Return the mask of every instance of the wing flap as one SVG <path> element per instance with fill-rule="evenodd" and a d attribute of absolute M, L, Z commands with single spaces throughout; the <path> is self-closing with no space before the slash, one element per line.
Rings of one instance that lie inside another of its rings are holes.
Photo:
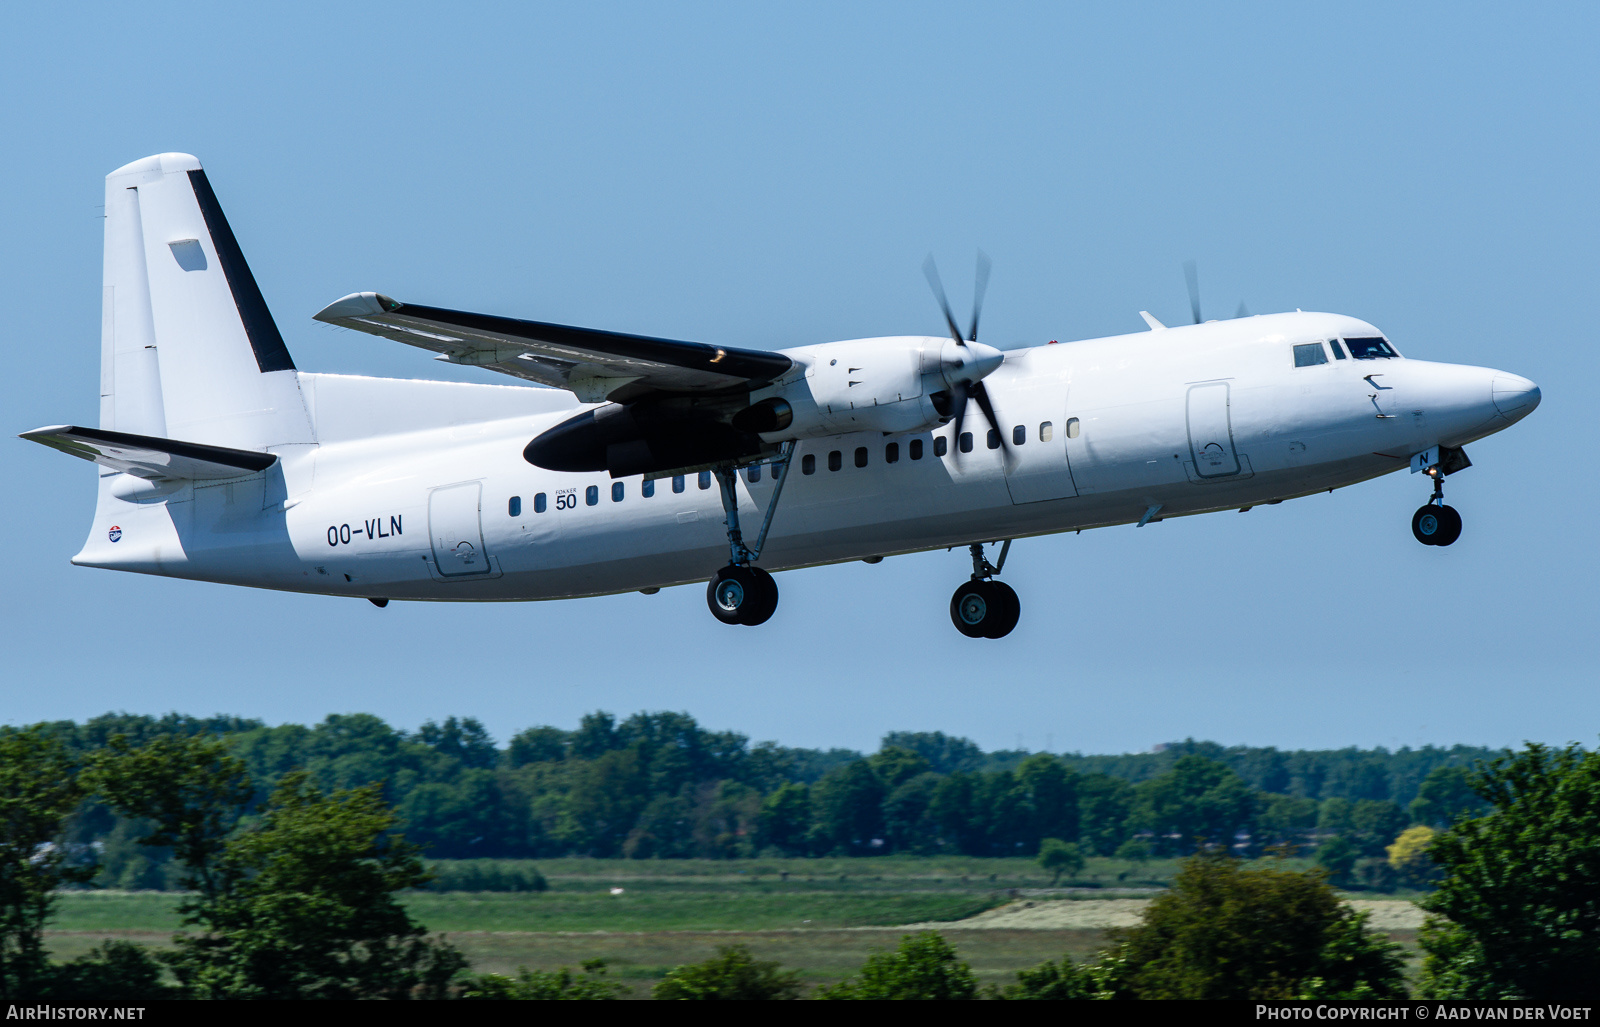
<path fill-rule="evenodd" d="M 573 391 L 582 400 L 627 399 L 652 392 L 691 393 L 760 387 L 785 374 L 794 364 L 780 353 L 723 347 L 495 316 L 399 302 L 381 294 L 366 292 L 348 295 L 313 315 L 318 320 L 431 350 L 450 362 L 485 366 L 537 383 Z"/>
<path fill-rule="evenodd" d="M 265 470 L 278 460 L 275 454 L 244 450 L 74 426 L 51 426 L 22 433 L 21 437 L 118 471 L 153 480 L 206 480 L 232 478 Z"/>

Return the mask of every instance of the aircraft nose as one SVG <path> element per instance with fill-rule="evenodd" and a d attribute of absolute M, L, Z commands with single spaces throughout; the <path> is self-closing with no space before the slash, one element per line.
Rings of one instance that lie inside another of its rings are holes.
<path fill-rule="evenodd" d="M 1541 392 L 1538 386 L 1529 379 L 1501 372 L 1496 374 L 1492 383 L 1492 398 L 1494 405 L 1501 415 L 1512 421 L 1519 420 L 1533 411 L 1541 401 Z"/>

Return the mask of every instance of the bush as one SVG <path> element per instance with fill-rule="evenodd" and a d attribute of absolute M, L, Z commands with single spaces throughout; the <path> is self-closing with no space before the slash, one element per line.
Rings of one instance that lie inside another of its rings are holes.
<path fill-rule="evenodd" d="M 1058 883 L 1062 875 L 1066 874 L 1069 878 L 1077 876 L 1084 868 L 1085 860 L 1078 845 L 1053 838 L 1044 838 L 1041 843 L 1037 860 L 1042 869 L 1053 872 L 1052 885 Z"/>
<path fill-rule="evenodd" d="M 122 1005 L 180 997 L 179 990 L 164 983 L 162 965 L 147 949 L 132 942 L 112 940 L 94 948 L 84 956 L 52 968 L 46 997 L 49 1001 L 82 1004 Z"/>
<path fill-rule="evenodd" d="M 755 960 L 745 944 L 718 946 L 716 957 L 701 963 L 675 967 L 652 991 L 652 998 L 666 1000 L 787 1000 L 797 998 L 801 989 L 796 972 L 781 972 L 777 962 Z"/>
<path fill-rule="evenodd" d="M 1356 862 L 1352 875 L 1356 886 L 1369 890 L 1383 892 L 1393 892 L 1399 883 L 1399 877 L 1387 859 L 1363 858 Z"/>
<path fill-rule="evenodd" d="M 581 973 L 576 973 L 566 966 L 554 971 L 531 970 L 523 966 L 515 977 L 492 973 L 469 977 L 460 985 L 459 998 L 470 1000 L 615 1000 L 627 990 L 625 986 L 608 978 L 606 960 L 592 959 L 581 963 Z"/>
<path fill-rule="evenodd" d="M 1101 956 L 1098 967 L 1083 968 L 1115 997 L 1254 1000 L 1317 997 L 1403 998 L 1405 994 L 1400 948 L 1368 930 L 1367 917 L 1342 904 L 1319 871 L 1300 873 L 1279 869 L 1275 861 L 1250 866 L 1218 853 L 1185 859 L 1169 892 L 1150 901 L 1139 926 L 1113 933 L 1118 943 Z"/>
<path fill-rule="evenodd" d="M 990 988 L 987 997 L 1005 1000 L 1078 1000 L 1094 998 L 1097 993 L 1094 980 L 1086 969 L 1074 963 L 1070 956 L 1064 955 L 1059 962 L 1047 961 L 1036 966 L 1018 971 L 1016 983 L 997 990 Z"/>
<path fill-rule="evenodd" d="M 1317 864 L 1326 871 L 1330 880 L 1335 884 L 1342 886 L 1350 883 L 1351 874 L 1360 855 L 1358 848 L 1347 837 L 1340 835 L 1332 838 L 1323 843 L 1316 852 Z"/>
<path fill-rule="evenodd" d="M 955 951 L 940 934 L 930 931 L 903 937 L 896 952 L 871 955 L 856 976 L 818 990 L 818 998 L 842 1000 L 961 1000 L 976 998 L 977 985 L 969 964 L 957 959 Z"/>
<path fill-rule="evenodd" d="M 1428 853 L 1437 832 L 1426 826 L 1419 825 L 1410 828 L 1401 833 L 1393 844 L 1387 847 L 1388 861 L 1398 880 L 1412 887 L 1428 887 L 1439 877 L 1438 868 Z"/>
<path fill-rule="evenodd" d="M 543 892 L 549 888 L 547 880 L 537 868 L 527 861 L 515 860 L 472 859 L 468 860 L 439 860 L 428 863 L 428 870 L 434 877 L 426 886 L 427 890 L 437 892 Z"/>

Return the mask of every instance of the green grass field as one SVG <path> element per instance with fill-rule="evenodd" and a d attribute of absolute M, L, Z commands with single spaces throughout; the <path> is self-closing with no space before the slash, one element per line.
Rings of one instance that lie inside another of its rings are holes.
<path fill-rule="evenodd" d="M 1169 880 L 1175 864 L 1154 860 L 1138 868 L 1121 861 L 1091 859 L 1082 876 L 1055 889 L 1032 860 L 889 857 L 877 859 L 706 861 L 546 860 L 535 863 L 551 884 L 548 892 L 414 892 L 401 897 L 414 917 L 432 931 L 446 933 L 481 972 L 513 972 L 521 966 L 549 969 L 600 957 L 638 998 L 671 967 L 708 958 L 719 944 L 747 943 L 759 956 L 798 970 L 808 985 L 836 981 L 857 969 L 871 952 L 892 948 L 900 938 L 896 925 L 957 921 L 1010 901 L 1013 892 L 1040 898 L 1146 897 Z M 179 927 L 176 892 L 62 892 L 48 942 L 57 959 L 78 956 L 105 937 L 118 937 L 163 947 Z M 985 983 L 1007 984 L 1018 969 L 1069 953 L 1080 959 L 1105 944 L 1104 931 L 1087 929 L 950 930 L 946 935 Z"/>

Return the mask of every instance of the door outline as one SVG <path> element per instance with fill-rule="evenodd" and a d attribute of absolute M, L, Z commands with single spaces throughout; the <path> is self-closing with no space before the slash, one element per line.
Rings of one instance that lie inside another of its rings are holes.
<path fill-rule="evenodd" d="M 1186 426 L 1195 476 L 1204 479 L 1212 479 L 1239 475 L 1242 467 L 1231 429 L 1231 390 L 1229 381 L 1217 381 L 1190 385 L 1186 401 Z M 1220 409 L 1215 403 L 1220 398 Z"/>
<path fill-rule="evenodd" d="M 433 567 L 440 577 L 452 580 L 494 575 L 495 567 L 486 551 L 482 529 L 482 481 L 472 481 L 432 489 L 429 496 L 429 533 Z M 466 510 L 470 502 L 471 514 Z"/>

